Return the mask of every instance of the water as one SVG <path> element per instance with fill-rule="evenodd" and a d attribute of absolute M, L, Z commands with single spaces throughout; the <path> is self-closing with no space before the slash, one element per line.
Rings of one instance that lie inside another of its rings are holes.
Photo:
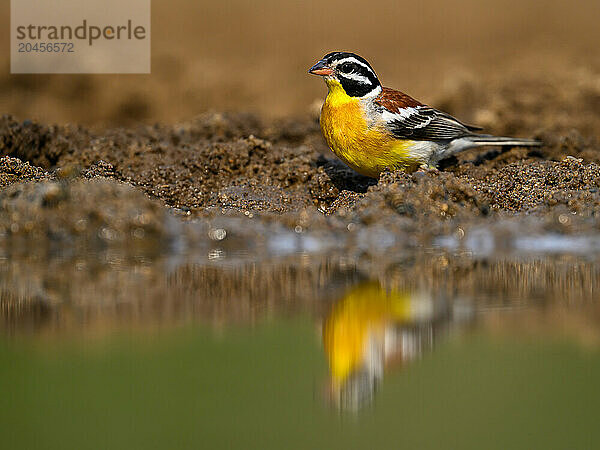
<path fill-rule="evenodd" d="M 409 252 L 384 252 L 377 258 L 361 252 L 322 252 L 318 239 L 298 241 L 288 235 L 269 240 L 262 254 L 223 248 L 209 248 L 203 253 L 177 253 L 152 257 L 115 251 L 77 254 L 63 252 L 0 259 L 0 438 L 4 449 L 284 448 L 465 448 L 532 449 L 597 448 L 600 442 L 598 429 L 600 362 L 599 270 L 594 252 L 568 252 L 563 244 L 536 245 L 535 256 L 518 249 L 498 256 L 484 243 L 460 248 L 448 239 L 438 247 Z"/>

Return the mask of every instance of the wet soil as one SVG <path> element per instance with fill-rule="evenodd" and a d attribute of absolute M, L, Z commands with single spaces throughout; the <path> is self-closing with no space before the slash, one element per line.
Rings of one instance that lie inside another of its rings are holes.
<path fill-rule="evenodd" d="M 539 138 L 545 143 L 541 148 L 484 149 L 468 151 L 442 163 L 440 171 L 383 173 L 378 180 L 361 176 L 344 166 L 326 147 L 321 136 L 316 113 L 270 121 L 250 114 L 208 113 L 182 124 L 103 129 L 91 129 L 76 125 L 56 126 L 4 116 L 0 119 L 0 204 L 3 211 L 0 227 L 4 237 L 26 233 L 40 234 L 42 229 L 49 236 L 87 235 L 81 221 L 91 225 L 91 235 L 109 226 L 115 236 L 159 235 L 171 240 L 172 228 L 164 224 L 175 216 L 185 220 L 220 216 L 254 218 L 254 222 L 277 223 L 294 230 L 352 231 L 355 227 L 379 227 L 420 239 L 429 238 L 475 223 L 492 225 L 500 219 L 533 216 L 554 230 L 567 233 L 597 228 L 600 203 L 600 87 L 598 75 L 577 73 L 569 84 L 561 81 L 533 83 L 519 79 L 487 89 L 473 81 L 456 85 L 437 100 L 440 108 L 474 118 L 491 133 Z M 140 229 L 136 221 L 142 216 L 149 220 Z M 552 97 L 561 85 L 561 95 Z"/>

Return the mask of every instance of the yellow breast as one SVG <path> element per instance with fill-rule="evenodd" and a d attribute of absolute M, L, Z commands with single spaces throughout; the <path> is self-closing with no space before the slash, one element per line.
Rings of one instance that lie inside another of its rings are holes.
<path fill-rule="evenodd" d="M 389 292 L 385 291 L 377 284 L 368 283 L 356 287 L 337 303 L 324 323 L 323 332 L 324 349 L 328 357 L 331 373 L 336 382 L 341 383 L 346 379 L 365 362 L 365 353 L 369 339 L 374 339 L 378 342 L 382 342 L 386 327 L 390 323 L 402 324 L 411 320 L 413 314 L 410 294 L 395 291 Z"/>
<path fill-rule="evenodd" d="M 327 81 L 329 92 L 321 111 L 320 123 L 323 134 L 330 149 L 343 161 L 354 170 L 366 176 L 378 177 L 381 172 L 388 168 L 399 168 L 408 169 L 418 166 L 418 162 L 410 157 L 410 149 L 412 141 L 395 139 L 381 124 L 368 122 L 359 99 L 347 95 L 338 81 Z"/>

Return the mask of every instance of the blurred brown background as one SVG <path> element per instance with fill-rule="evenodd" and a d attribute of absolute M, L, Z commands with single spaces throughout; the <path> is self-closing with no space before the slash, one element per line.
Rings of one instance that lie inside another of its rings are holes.
<path fill-rule="evenodd" d="M 129 124 L 136 122 L 174 122 L 187 119 L 207 110 L 238 110 L 259 112 L 269 118 L 306 112 L 326 93 L 322 81 L 308 75 L 306 69 L 327 52 L 334 50 L 355 51 L 370 60 L 384 84 L 407 92 L 426 102 L 434 103 L 466 79 L 493 86 L 510 84 L 512 76 L 538 83 L 548 78 L 574 80 L 583 72 L 587 83 L 597 81 L 600 91 L 600 58 L 598 54 L 600 5 L 598 0 L 567 2 L 559 0 L 462 0 L 452 1 L 432 0 L 425 2 L 386 0 L 363 2 L 356 0 L 294 1 L 269 0 L 212 2 L 192 0 L 152 0 L 152 75 L 9 75 L 9 0 L 3 0 L 0 40 L 4 49 L 0 79 L 0 112 L 50 123 L 73 122 L 98 125 Z"/>

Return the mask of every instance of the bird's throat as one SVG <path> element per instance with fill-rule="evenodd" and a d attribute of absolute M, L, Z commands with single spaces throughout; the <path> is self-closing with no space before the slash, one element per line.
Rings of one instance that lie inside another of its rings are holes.
<path fill-rule="evenodd" d="M 349 96 L 346 92 L 342 86 L 340 82 L 333 78 L 327 77 L 325 80 L 329 91 L 327 96 L 326 101 L 331 107 L 338 107 L 343 105 L 349 103 L 357 102 L 357 98 Z"/>

